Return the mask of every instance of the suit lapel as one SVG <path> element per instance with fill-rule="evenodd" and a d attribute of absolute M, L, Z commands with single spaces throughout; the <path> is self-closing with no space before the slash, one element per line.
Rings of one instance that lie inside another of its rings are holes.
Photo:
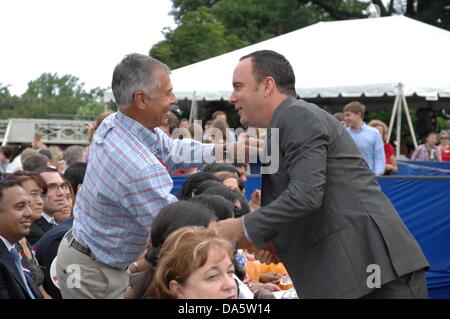
<path fill-rule="evenodd" d="M 48 223 L 46 219 L 44 217 L 40 217 L 39 219 L 34 222 L 41 230 L 45 233 L 51 229 L 52 228 L 52 224 Z"/>
<path fill-rule="evenodd" d="M 25 284 L 22 279 L 22 277 L 19 273 L 19 271 L 16 266 L 15 262 L 11 254 L 7 249 L 3 242 L 3 241 L 0 240 L 0 256 L 5 262 L 9 270 L 12 274 L 14 278 L 23 290 L 26 296 L 28 296 L 28 293 Z"/>

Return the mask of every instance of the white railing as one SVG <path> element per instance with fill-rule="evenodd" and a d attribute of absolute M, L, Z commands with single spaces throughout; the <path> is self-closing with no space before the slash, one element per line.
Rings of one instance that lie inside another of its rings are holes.
<path fill-rule="evenodd" d="M 33 140 L 36 133 L 41 131 L 44 135 L 42 141 L 47 144 L 65 144 L 70 145 L 75 144 L 84 145 L 88 145 L 87 134 L 87 129 L 85 126 L 85 121 L 48 119 L 11 119 L 7 120 L 0 120 L 0 140 L 3 145 L 7 143 L 31 143 Z M 8 124 L 11 120 L 11 124 L 8 130 Z"/>

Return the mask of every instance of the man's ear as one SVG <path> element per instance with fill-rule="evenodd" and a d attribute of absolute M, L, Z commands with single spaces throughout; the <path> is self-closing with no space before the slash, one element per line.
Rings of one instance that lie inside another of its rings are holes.
<path fill-rule="evenodd" d="M 133 98 L 133 102 L 138 108 L 142 110 L 145 109 L 146 105 L 145 104 L 145 99 L 146 97 L 143 91 L 138 91 L 134 93 Z"/>
<path fill-rule="evenodd" d="M 264 96 L 268 96 L 273 93 L 274 89 L 276 88 L 276 84 L 274 78 L 270 76 L 269 76 L 265 78 L 264 83 Z"/>
<path fill-rule="evenodd" d="M 172 293 L 176 295 L 177 298 L 181 299 L 185 299 L 185 297 L 183 291 L 183 287 L 175 280 L 171 280 L 169 283 L 169 289 Z"/>

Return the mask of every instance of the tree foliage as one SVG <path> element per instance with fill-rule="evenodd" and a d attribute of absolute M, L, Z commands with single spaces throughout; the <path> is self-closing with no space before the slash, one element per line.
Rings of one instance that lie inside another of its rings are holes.
<path fill-rule="evenodd" d="M 172 14 L 178 26 L 174 29 L 166 29 L 164 33 L 165 39 L 154 46 L 150 51 L 151 55 L 165 62 L 172 68 L 177 68 L 219 55 L 244 46 L 255 43 L 304 27 L 320 21 L 343 20 L 368 17 L 370 13 L 368 9 L 370 2 L 366 0 L 241 0 L 172 0 L 173 4 Z M 450 30 L 450 9 L 445 7 L 449 0 L 373 0 L 372 3 L 379 6 L 381 16 L 401 14 Z"/>
<path fill-rule="evenodd" d="M 102 102 L 105 89 L 96 88 L 88 92 L 84 89 L 84 84 L 80 82 L 78 78 L 71 75 L 64 75 L 60 77 L 56 74 L 44 73 L 36 79 L 29 82 L 26 92 L 19 97 L 10 95 L 8 88 L 0 86 L 0 118 L 24 117 L 33 118 L 46 118 L 50 117 L 59 118 L 71 118 L 87 105 L 91 108 L 94 102 L 103 106 Z"/>
<path fill-rule="evenodd" d="M 389 16 L 395 14 L 401 14 L 447 30 L 450 30 L 450 2 L 446 0 L 392 0 L 383 2 L 382 0 L 373 0 L 371 1 L 380 8 L 380 16 Z"/>
<path fill-rule="evenodd" d="M 254 43 L 307 26 L 319 21 L 332 20 L 339 18 L 364 17 L 363 10 L 368 5 L 355 0 L 329 0 L 325 1 L 287 0 L 280 1 L 264 0 L 173 0 L 173 7 L 172 14 L 178 25 L 174 30 L 166 29 L 164 33 L 166 39 L 158 43 L 150 50 L 150 55 L 163 61 L 172 68 L 176 68 L 200 61 Z"/>
<path fill-rule="evenodd" d="M 202 6 L 195 10 L 187 12 L 181 18 L 181 25 L 174 30 L 167 30 L 165 34 L 166 40 L 158 43 L 150 50 L 150 55 L 163 61 L 172 68 L 176 68 L 203 60 L 216 55 L 236 49 L 249 44 L 247 41 L 240 39 L 237 35 L 229 33 L 227 35 L 224 25 L 214 17 L 209 8 Z"/>

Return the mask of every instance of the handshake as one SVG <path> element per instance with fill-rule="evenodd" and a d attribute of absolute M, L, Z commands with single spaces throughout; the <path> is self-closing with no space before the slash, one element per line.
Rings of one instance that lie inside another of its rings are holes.
<path fill-rule="evenodd" d="M 258 157 L 262 150 L 262 145 L 263 141 L 259 139 L 253 138 L 246 138 L 242 140 L 234 143 L 230 143 L 216 144 L 213 153 L 215 157 L 217 162 L 228 163 L 257 163 Z"/>

